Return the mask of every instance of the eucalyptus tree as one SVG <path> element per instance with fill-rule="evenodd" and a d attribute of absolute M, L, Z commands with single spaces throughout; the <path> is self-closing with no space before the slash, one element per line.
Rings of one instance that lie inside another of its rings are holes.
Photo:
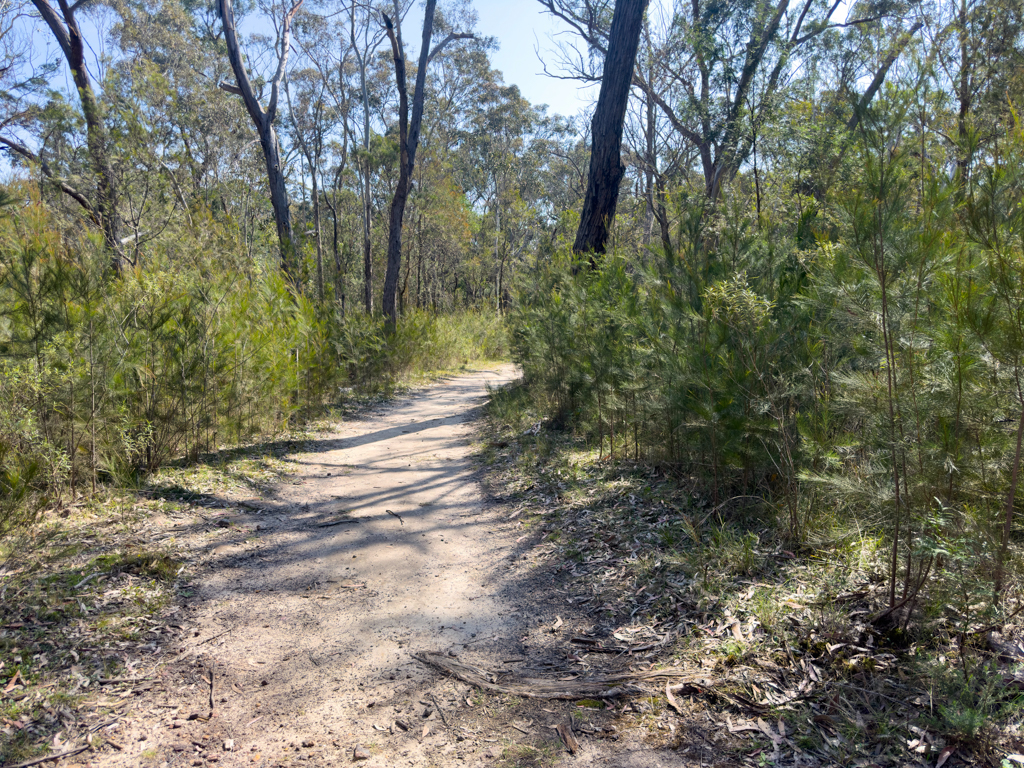
<path fill-rule="evenodd" d="M 23 22 L 27 12 L 28 2 L 0 2 L 0 61 L 4 62 L 0 70 L 0 148 L 13 153 L 24 161 L 34 164 L 40 171 L 46 187 L 52 187 L 76 202 L 98 223 L 95 212 L 89 199 L 52 168 L 43 155 L 30 149 L 17 135 L 40 117 L 39 97 L 48 87 L 48 79 L 57 68 L 57 62 L 49 62 L 35 69 L 29 64 L 32 44 L 31 35 L 24 30 Z"/>
<path fill-rule="evenodd" d="M 89 159 L 96 192 L 86 192 L 76 189 L 63 180 L 55 179 L 61 190 L 77 201 L 101 228 L 114 270 L 119 273 L 125 265 L 121 239 L 121 223 L 118 207 L 118 189 L 111 156 L 111 145 L 103 106 L 93 86 L 93 81 L 88 71 L 86 59 L 86 41 L 79 24 L 78 13 L 91 0 L 77 0 L 72 3 L 62 0 L 56 9 L 48 0 L 32 0 L 33 5 L 57 42 L 69 69 L 78 94 L 85 123 Z M 0 138 L 1 142 L 13 151 L 32 161 L 43 161 L 30 148 L 12 138 Z M 50 176 L 46 166 L 42 165 L 44 174 Z"/>
<path fill-rule="evenodd" d="M 654 69 L 641 67 L 633 73 L 633 85 L 654 102 L 682 140 L 693 147 L 703 179 L 706 197 L 717 201 L 724 182 L 734 177 L 752 150 L 752 126 L 764 124 L 777 110 L 789 78 L 813 53 L 812 46 L 830 31 L 872 25 L 876 34 L 902 36 L 909 30 L 904 24 L 880 25 L 885 20 L 901 21 L 912 16 L 913 5 L 902 2 L 857 6 L 845 21 L 833 19 L 842 1 L 826 6 L 810 0 L 755 0 L 751 3 L 694 0 L 690 3 L 675 2 L 665 36 L 653 42 L 648 56 Z M 585 47 L 566 45 L 561 48 L 560 65 L 567 76 L 593 82 L 600 79 L 601 63 L 607 55 L 611 20 L 611 0 L 538 0 L 547 11 L 569 25 Z"/>
<path fill-rule="evenodd" d="M 162 0 L 156 3 L 116 0 L 112 4 L 120 19 L 109 34 L 120 55 L 112 65 L 103 91 L 120 117 L 140 113 L 155 127 L 146 147 L 136 147 L 151 156 L 151 173 L 166 176 L 185 211 L 196 205 L 233 214 L 232 206 L 238 197 L 235 181 L 239 175 L 248 176 L 251 157 L 249 136 L 237 127 L 247 119 L 243 103 L 212 85 L 229 74 L 229 65 L 224 59 L 220 31 L 212 32 L 204 7 L 188 7 L 178 0 Z"/>
<path fill-rule="evenodd" d="M 387 262 L 382 301 L 383 312 L 392 328 L 397 321 L 398 308 L 396 303 L 402 251 L 402 232 L 405 209 L 411 187 L 411 182 L 423 119 L 427 66 L 451 42 L 475 37 L 474 33 L 452 31 L 431 48 L 436 0 L 426 0 L 420 52 L 410 116 L 409 97 L 406 76 L 406 55 L 401 35 L 400 0 L 394 0 L 394 19 L 382 13 L 385 27 L 392 49 L 399 100 L 399 137 L 400 157 L 398 182 L 392 200 L 389 223 Z"/>
<path fill-rule="evenodd" d="M 291 123 L 301 150 L 311 170 L 314 208 L 313 212 L 318 262 L 322 262 L 321 204 L 326 205 L 331 215 L 335 300 L 345 309 L 345 268 L 342 262 L 341 224 L 344 215 L 341 200 L 348 172 L 355 131 L 351 122 L 355 96 L 352 80 L 355 52 L 348 38 L 349 26 L 345 13 L 355 13 L 354 7 L 342 8 L 339 13 L 330 3 L 316 13 L 308 9 L 297 17 L 295 41 L 303 67 L 293 80 L 302 82 L 298 109 L 289 104 Z"/>
<path fill-rule="evenodd" d="M 257 131 L 264 157 L 279 244 L 282 269 L 286 274 L 290 274 L 295 252 L 295 243 L 291 220 L 285 170 L 275 127 L 281 83 L 284 79 L 289 52 L 292 21 L 304 0 L 300 0 L 290 7 L 271 5 L 270 16 L 276 35 L 274 46 L 276 67 L 269 82 L 270 94 L 266 109 L 261 103 L 261 96 L 254 87 L 239 42 L 232 0 L 219 0 L 224 39 L 229 59 L 237 84 L 219 83 L 220 88 L 240 96 Z"/>
<path fill-rule="evenodd" d="M 293 138 L 305 161 L 310 174 L 315 250 L 317 296 L 322 303 L 324 299 L 324 267 L 320 207 L 321 193 L 320 188 L 321 166 L 325 142 L 325 121 L 324 82 L 315 69 L 304 69 L 283 80 Z M 295 101 L 291 95 L 291 83 L 295 83 L 297 92 Z"/>
<path fill-rule="evenodd" d="M 573 250 L 575 254 L 603 253 L 617 206 L 620 183 L 626 171 L 620 155 L 624 121 L 633 77 L 637 49 L 639 44 L 647 0 L 616 0 L 602 74 L 600 93 L 592 122 L 592 139 L 587 191 Z"/>
<path fill-rule="evenodd" d="M 364 310 L 369 314 L 373 312 L 373 283 L 372 230 L 373 200 L 371 184 L 373 174 L 371 156 L 371 85 L 370 70 L 377 51 L 386 36 L 371 3 L 353 1 L 348 9 L 348 31 L 350 47 L 358 76 L 358 96 L 362 111 L 361 153 L 360 158 L 362 214 L 363 293 Z M 408 5 L 396 10 L 395 17 L 401 18 L 407 9 Z"/>
<path fill-rule="evenodd" d="M 1024 83 L 1021 74 L 1024 63 L 1024 42 L 1020 36 L 1024 23 L 1024 10 L 1020 3 L 1003 0 L 929 0 L 924 15 L 927 60 L 933 64 L 934 77 L 942 90 L 948 94 L 952 103 L 952 130 L 944 132 L 958 156 L 957 164 L 962 184 L 967 184 L 974 158 L 982 146 L 998 140 L 1004 133 L 1003 119 L 1008 116 L 1010 103 L 1021 96 Z"/>
<path fill-rule="evenodd" d="M 505 86 L 500 82 L 500 73 L 492 71 L 490 80 L 485 88 L 466 128 L 466 137 L 459 151 L 460 177 L 472 204 L 484 210 L 478 235 L 482 252 L 491 254 L 491 281 L 494 286 L 496 304 L 500 309 L 507 301 L 508 275 L 539 235 L 541 198 L 545 193 L 539 178 L 544 160 L 533 144 L 544 136 L 548 123 L 543 107 L 535 107 L 526 100 L 515 85 Z"/>

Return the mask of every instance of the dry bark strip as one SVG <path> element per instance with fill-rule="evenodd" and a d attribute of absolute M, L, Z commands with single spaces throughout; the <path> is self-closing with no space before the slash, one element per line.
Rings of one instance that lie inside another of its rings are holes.
<path fill-rule="evenodd" d="M 580 748 L 579 743 L 574 734 L 570 723 L 560 723 L 555 728 L 556 732 L 569 752 L 573 755 L 576 755 Z"/>
<path fill-rule="evenodd" d="M 648 693 L 638 684 L 645 681 L 676 681 L 673 690 L 678 692 L 688 688 L 696 692 L 707 689 L 707 684 L 693 680 L 684 680 L 679 672 L 664 670 L 622 673 L 567 681 L 538 678 L 522 678 L 515 682 L 497 683 L 498 675 L 456 660 L 440 652 L 422 652 L 411 655 L 419 661 L 440 670 L 476 687 L 493 692 L 521 696 L 526 698 L 571 700 L 590 697 L 610 699 L 627 695 Z"/>

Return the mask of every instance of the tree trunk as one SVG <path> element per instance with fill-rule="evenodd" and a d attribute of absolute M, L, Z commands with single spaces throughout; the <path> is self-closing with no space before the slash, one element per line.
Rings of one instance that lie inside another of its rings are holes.
<path fill-rule="evenodd" d="M 396 73 L 396 84 L 399 90 L 400 172 L 390 211 L 388 248 L 382 307 L 389 327 L 394 328 L 397 321 L 396 299 L 402 252 L 402 230 L 405 207 L 409 196 L 424 107 L 426 71 L 430 61 L 452 40 L 474 38 L 472 33 L 451 33 L 432 50 L 430 49 L 436 0 L 426 0 L 420 53 L 410 119 L 406 78 L 405 54 L 400 32 L 398 6 L 395 4 L 395 23 L 384 14 L 387 35 L 391 43 Z"/>
<path fill-rule="evenodd" d="M 370 143 L 370 119 L 368 89 L 366 73 L 366 57 L 370 51 L 360 55 L 356 42 L 355 23 L 355 14 L 353 10 L 351 17 L 351 40 L 360 74 L 360 84 L 363 113 L 363 161 L 362 166 L 363 182 L 361 190 L 362 202 L 363 236 L 364 309 L 367 314 L 372 314 L 373 308 L 372 238 L 372 208 L 369 149 Z"/>
<path fill-rule="evenodd" d="M 342 317 L 345 311 L 344 268 L 342 262 L 340 249 L 338 215 L 337 207 L 331 195 L 336 193 L 339 184 L 335 183 L 334 190 L 324 195 L 324 201 L 330 210 L 332 218 L 332 246 L 334 265 L 335 300 L 340 303 Z"/>
<path fill-rule="evenodd" d="M 294 243 L 286 181 L 274 124 L 276 116 L 280 85 L 284 74 L 290 45 L 290 23 L 304 0 L 300 0 L 285 14 L 279 40 L 280 50 L 277 70 L 271 81 L 270 101 L 265 111 L 259 103 L 248 76 L 242 57 L 238 41 L 233 11 L 232 0 L 219 0 L 225 41 L 232 70 L 238 86 L 219 84 L 222 89 L 241 96 L 259 137 L 265 160 L 270 193 L 280 247 L 282 270 L 290 276 L 290 269 L 294 256 Z"/>
<path fill-rule="evenodd" d="M 117 185 L 110 162 L 109 151 L 109 139 L 101 107 L 94 92 L 86 67 L 84 55 L 84 41 L 73 12 L 79 3 L 69 6 L 65 0 L 59 0 L 60 14 L 45 0 L 33 0 L 34 5 L 58 42 L 68 64 L 79 95 L 86 124 L 88 151 L 97 186 L 96 198 L 91 207 L 102 228 L 106 247 L 110 250 L 114 270 L 119 273 L 123 268 L 125 260 L 120 239 L 121 224 L 117 208 Z"/>
<path fill-rule="evenodd" d="M 279 244 L 282 270 L 290 276 L 294 260 L 294 238 L 290 216 L 290 207 L 284 170 L 280 155 L 280 149 L 275 129 L 269 122 L 265 127 L 257 127 L 265 160 L 271 198 Z"/>
<path fill-rule="evenodd" d="M 389 325 L 393 327 L 397 321 L 396 295 L 401 263 L 401 238 L 404 213 L 410 190 L 412 173 L 422 117 L 426 71 L 428 61 L 436 0 L 427 0 L 423 25 L 423 32 L 419 63 L 413 100 L 413 114 L 410 122 L 405 57 L 399 29 L 397 33 L 385 15 L 388 36 L 391 43 L 396 74 L 396 82 L 399 93 L 400 172 L 390 211 L 387 259 L 382 301 L 382 309 Z M 396 21 L 399 18 L 396 7 Z"/>
<path fill-rule="evenodd" d="M 592 123 L 592 147 L 587 189 L 582 215 L 573 250 L 575 254 L 604 253 L 617 203 L 620 183 L 625 171 L 621 158 L 623 125 L 647 0 L 616 0 L 607 55 L 605 61 L 599 97 Z M 597 264 L 591 256 L 590 262 L 592 267 Z"/>
<path fill-rule="evenodd" d="M 321 222 L 318 181 L 316 168 L 312 167 L 312 186 L 314 225 L 314 230 L 316 250 L 317 278 L 318 298 L 320 302 L 324 302 L 325 294 L 324 265 L 321 232 Z"/>

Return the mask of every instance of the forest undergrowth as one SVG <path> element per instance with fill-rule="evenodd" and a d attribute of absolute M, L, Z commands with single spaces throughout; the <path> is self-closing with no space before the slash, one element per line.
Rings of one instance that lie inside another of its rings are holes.
<path fill-rule="evenodd" d="M 893 622 L 888 605 L 884 550 L 872 536 L 836 536 L 829 545 L 802 546 L 787 536 L 785 515 L 760 498 L 744 495 L 714 501 L 709 486 L 662 465 L 603 456 L 593 442 L 546 417 L 525 386 L 495 392 L 488 415 L 491 437 L 484 449 L 493 480 L 533 541 L 536 567 L 551 570 L 570 588 L 572 602 L 602 625 L 619 627 L 624 642 L 643 635 L 663 638 L 636 659 L 640 669 L 671 667 L 685 679 L 670 705 L 664 692 L 636 711 L 636 726 L 643 727 L 647 713 L 676 715 L 675 748 L 703 753 L 702 740 L 720 760 L 723 740 L 706 741 L 707 730 L 731 734 L 733 765 L 1012 765 L 1003 758 L 1022 751 L 1020 649 L 1014 642 L 1022 626 L 1016 601 L 996 621 L 956 610 L 939 581 L 919 592 L 914 606 Z M 584 668 L 602 669 L 604 651 L 581 642 L 573 648 Z M 825 511 L 808 523 L 823 539 L 839 530 L 838 521 Z"/>
<path fill-rule="evenodd" d="M 397 330 L 389 332 L 382 320 L 344 312 L 339 302 L 318 302 L 289 286 L 278 271 L 234 260 L 230 246 L 166 239 L 146 263 L 113 278 L 98 243 L 65 230 L 39 203 L 0 212 L 0 674 L 0 764 L 11 765 L 43 755 L 116 743 L 104 729 L 123 715 L 157 672 L 148 660 L 185 631 L 174 615 L 187 596 L 197 554 L 181 540 L 192 535 L 215 548 L 219 537 L 241 535 L 231 520 L 291 470 L 281 457 L 350 412 L 468 363 L 507 355 L 504 330 L 497 316 L 469 311 L 442 316 L 411 310 Z"/>
<path fill-rule="evenodd" d="M 523 388 L 498 396 L 494 410 L 512 486 L 571 574 L 579 573 L 594 610 L 661 623 L 679 636 L 674 652 L 715 681 L 705 692 L 734 712 L 786 723 L 794 738 L 757 726 L 761 736 L 848 766 L 909 759 L 944 764 L 955 754 L 997 761 L 1021 751 L 1022 576 L 1020 467 L 1024 434 L 1024 283 L 1023 128 L 1016 121 L 996 153 L 973 169 L 935 164 L 900 142 L 906 130 L 897 101 L 866 118 L 852 161 L 860 171 L 848 188 L 831 196 L 769 198 L 737 184 L 714 209 L 698 195 L 678 194 L 673 239 L 637 252 L 617 249 L 583 264 L 567 251 L 546 264 L 509 318 L 514 360 L 523 368 Z"/>

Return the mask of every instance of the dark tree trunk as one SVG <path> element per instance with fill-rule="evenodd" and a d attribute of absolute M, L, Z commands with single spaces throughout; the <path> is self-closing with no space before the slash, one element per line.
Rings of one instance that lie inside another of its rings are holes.
<path fill-rule="evenodd" d="M 399 92 L 400 172 L 390 211 L 387 260 L 382 302 L 382 309 L 389 325 L 392 329 L 397 321 L 398 309 L 396 301 L 402 254 L 402 228 L 405 209 L 411 187 L 411 181 L 418 144 L 424 106 L 426 72 L 429 63 L 450 41 L 475 37 L 469 33 L 451 33 L 432 50 L 430 48 L 436 0 L 426 0 L 421 47 L 412 107 L 412 114 L 410 119 L 406 78 L 405 56 L 400 31 L 388 17 L 384 16 L 387 34 L 391 43 L 396 73 L 396 83 Z M 399 20 L 396 7 L 395 24 Z"/>
<path fill-rule="evenodd" d="M 598 102 L 592 122 L 592 147 L 587 189 L 582 215 L 573 250 L 575 254 L 604 253 L 617 204 L 620 182 L 626 170 L 620 158 L 623 124 L 633 77 L 633 71 L 647 0 L 616 0 Z M 596 264 L 591 256 L 591 265 Z"/>
<path fill-rule="evenodd" d="M 280 85 L 285 71 L 290 42 L 290 23 L 303 1 L 298 0 L 284 17 L 279 43 L 280 51 L 277 70 L 271 82 L 271 95 L 266 111 L 259 103 L 248 76 L 238 42 L 232 0 L 219 0 L 228 57 L 238 86 L 219 84 L 222 89 L 241 96 L 259 137 L 265 160 L 270 193 L 280 247 L 282 268 L 285 273 L 289 274 L 295 250 L 286 180 L 274 123 L 276 116 Z"/>
<path fill-rule="evenodd" d="M 397 320 L 396 298 L 401 262 L 401 239 L 404 213 L 410 191 L 412 172 L 417 148 L 423 109 L 426 70 L 428 64 L 436 0 L 427 0 L 423 25 L 423 34 L 413 102 L 413 112 L 410 124 L 405 58 L 399 31 L 397 38 L 391 23 L 387 23 L 387 31 L 392 47 L 396 73 L 396 82 L 399 92 L 400 172 L 390 211 L 387 259 L 382 301 L 382 309 L 389 324 L 393 326 Z"/>
<path fill-rule="evenodd" d="M 96 197 L 91 206 L 94 218 L 98 220 L 103 231 L 105 244 L 110 252 L 115 271 L 120 272 L 125 262 L 120 237 L 121 224 L 117 208 L 117 186 L 110 161 L 109 150 L 109 139 L 101 107 L 94 92 L 86 67 L 84 53 L 84 41 L 75 17 L 75 11 L 83 0 L 69 6 L 66 0 L 59 0 L 60 14 L 45 0 L 33 0 L 34 5 L 56 39 L 68 64 L 79 95 L 86 124 L 88 150 L 93 172 L 96 178 Z"/>
<path fill-rule="evenodd" d="M 919 30 L 923 27 L 923 22 L 918 21 L 898 39 L 884 58 L 879 68 L 862 96 L 854 106 L 854 111 L 847 123 L 847 130 L 852 131 L 857 128 L 875 96 L 883 85 L 890 69 Z"/>

